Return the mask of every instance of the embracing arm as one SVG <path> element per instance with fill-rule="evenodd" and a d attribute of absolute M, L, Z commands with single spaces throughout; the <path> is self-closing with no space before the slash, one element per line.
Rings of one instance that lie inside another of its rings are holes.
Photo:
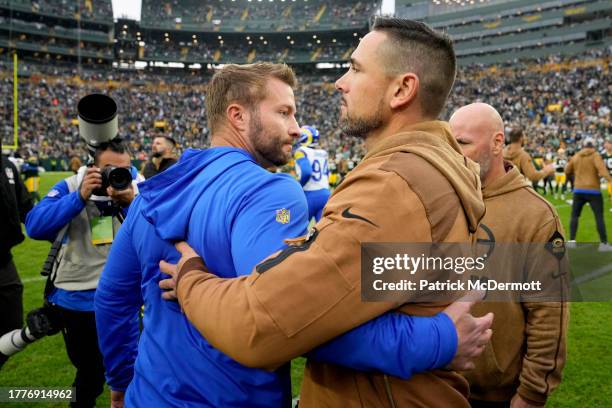
<path fill-rule="evenodd" d="M 360 260 L 361 242 L 380 242 L 388 238 L 399 242 L 427 238 L 415 235 L 414 231 L 430 231 L 421 205 L 409 205 L 418 201 L 415 194 L 407 188 L 403 180 L 379 171 L 359 180 L 361 189 L 371 192 L 356 198 L 348 188 L 332 197 L 323 218 L 316 227 L 316 232 L 302 245 L 290 247 L 260 263 L 250 275 L 232 279 L 222 279 L 186 264 L 177 280 L 177 291 L 180 303 L 188 318 L 213 345 L 244 365 L 257 367 L 274 368 L 399 305 L 391 302 L 361 302 Z M 392 197 L 408 204 L 392 210 L 390 200 L 380 201 L 381 196 Z M 415 221 L 411 229 L 398 229 L 405 217 Z M 348 206 L 353 217 L 340 215 Z"/>

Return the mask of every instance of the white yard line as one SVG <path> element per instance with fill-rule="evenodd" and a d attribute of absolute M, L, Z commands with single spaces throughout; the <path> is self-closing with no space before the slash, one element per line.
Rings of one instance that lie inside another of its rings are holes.
<path fill-rule="evenodd" d="M 23 282 L 21 283 L 26 283 L 38 281 L 46 280 L 47 278 L 43 276 L 36 276 L 27 278 L 20 280 Z"/>
<path fill-rule="evenodd" d="M 575 278 L 572 282 L 572 284 L 580 284 L 585 283 L 598 278 L 607 274 L 612 271 L 612 264 L 608 264 L 593 271 L 585 275 Z"/>

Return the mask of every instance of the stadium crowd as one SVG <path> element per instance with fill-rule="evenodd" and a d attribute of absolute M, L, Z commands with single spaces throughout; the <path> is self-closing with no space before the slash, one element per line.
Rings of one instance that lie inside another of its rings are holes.
<path fill-rule="evenodd" d="M 48 49 L 55 47 L 64 49 L 64 51 L 69 50 L 74 54 L 76 54 L 81 51 L 92 53 L 109 58 L 112 58 L 112 52 L 108 45 L 89 42 L 81 42 L 77 48 L 77 42 L 73 40 L 51 37 L 43 37 L 20 34 L 17 36 L 11 36 L 4 32 L 0 32 L 0 40 L 11 41 L 17 41 L 26 42 L 40 47 L 40 52 L 47 52 Z"/>
<path fill-rule="evenodd" d="M 4 4 L 14 6 L 20 6 L 36 12 L 58 15 L 60 16 L 74 18 L 75 14 L 79 14 L 81 18 L 93 20 L 108 21 L 112 21 L 112 5 L 111 0 L 82 0 L 1 0 L 0 4 Z"/>
<path fill-rule="evenodd" d="M 551 56 L 545 59 L 503 65 L 482 75 L 473 75 L 471 70 L 466 69 L 460 72 L 448 105 L 446 116 L 456 107 L 477 100 L 482 100 L 498 108 L 508 128 L 519 127 L 524 128 L 528 139 L 524 148 L 535 156 L 541 156 L 565 146 L 571 151 L 576 149 L 576 143 L 588 136 L 596 137 L 601 145 L 606 136 L 612 134 L 610 118 L 612 83 L 609 78 L 611 49 L 591 51 L 577 59 L 573 57 Z M 581 66 L 580 61 L 587 61 L 601 59 L 603 64 Z M 578 62 L 563 70 L 555 69 L 573 61 Z M 498 79 L 503 76 L 504 82 Z"/>
<path fill-rule="evenodd" d="M 280 6 L 274 3 L 252 3 L 245 0 L 218 2 L 192 2 L 175 0 L 163 2 L 144 0 L 142 7 L 143 22 L 157 24 L 175 24 L 179 23 L 190 24 L 210 24 L 221 25 L 230 22 L 242 22 L 249 27 L 249 23 L 254 23 L 258 26 L 266 25 L 280 31 L 295 29 L 296 24 L 305 28 L 315 27 L 317 24 L 333 22 L 347 27 L 362 26 L 377 7 L 377 2 L 365 2 L 350 0 L 337 1 L 330 5 L 324 5 L 315 1 L 301 0 L 299 6 L 294 1 L 288 1 Z"/>
<path fill-rule="evenodd" d="M 136 159 L 144 160 L 149 156 L 151 140 L 157 135 L 165 134 L 175 139 L 182 148 L 208 146 L 209 137 L 204 108 L 205 92 L 204 85 L 208 78 L 205 70 L 189 75 L 179 75 L 174 71 L 163 74 L 114 70 L 110 72 L 82 70 L 79 80 L 73 80 L 78 71 L 73 67 L 28 66 L 29 79 L 21 80 L 19 94 L 20 156 L 69 160 L 73 156 L 85 157 L 74 121 L 74 109 L 80 96 L 96 91 L 106 92 L 120 103 L 120 135 L 128 141 Z M 519 62 L 491 67 L 470 67 L 461 69 L 448 105 L 442 116 L 445 120 L 458 107 L 477 100 L 485 101 L 498 108 L 509 132 L 512 127 L 524 127 L 527 136 L 526 150 L 536 157 L 542 157 L 564 146 L 570 154 L 578 148 L 577 142 L 588 136 L 594 137 L 600 148 L 605 137 L 612 134 L 610 118 L 612 83 L 609 78 L 610 49 L 588 52 L 577 61 L 575 57 L 552 56 L 546 59 Z M 334 88 L 335 75 L 312 75 L 300 75 L 297 92 L 298 116 L 300 123 L 316 126 L 321 131 L 322 146 L 329 151 L 332 165 L 342 173 L 351 169 L 364 156 L 361 141 L 343 136 L 337 127 L 339 96 Z M 1 83 L 0 113 L 4 141 L 12 139 L 12 78 L 4 76 Z M 506 80 L 499 81 L 501 74 Z M 597 60 L 597 64 L 587 63 Z"/>
<path fill-rule="evenodd" d="M 247 40 L 240 41 L 216 38 L 208 41 L 193 39 L 185 41 L 181 40 L 150 39 L 146 41 L 144 56 L 150 58 L 161 57 L 165 59 L 174 58 L 179 61 L 184 59 L 188 61 L 225 61 L 230 60 L 237 63 L 246 63 L 250 54 L 254 53 L 254 60 L 275 62 L 300 60 L 305 61 L 336 60 L 350 50 L 354 49 L 357 41 L 329 39 L 322 40 L 313 38 L 296 38 L 290 40 L 286 38 L 269 38 L 254 35 Z"/>
<path fill-rule="evenodd" d="M 70 28 L 59 25 L 53 25 L 40 22 L 27 21 L 0 15 L 0 25 L 7 26 L 12 26 L 14 30 L 25 29 L 29 31 L 34 30 L 39 31 L 42 36 L 47 37 L 55 35 L 73 37 L 79 34 L 84 35 L 96 36 L 104 38 L 108 38 L 108 33 L 100 30 L 77 28 Z"/>

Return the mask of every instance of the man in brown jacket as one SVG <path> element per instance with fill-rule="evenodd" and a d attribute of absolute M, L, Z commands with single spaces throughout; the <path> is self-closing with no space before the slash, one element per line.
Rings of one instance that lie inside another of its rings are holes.
<path fill-rule="evenodd" d="M 604 150 L 602 153 L 602 158 L 607 169 L 610 175 L 612 176 L 612 136 L 608 136 L 604 143 Z M 612 183 L 608 181 L 607 185 L 608 197 L 612 206 Z M 612 207 L 608 210 L 612 211 Z"/>
<path fill-rule="evenodd" d="M 484 302 L 476 305 L 473 310 L 478 316 L 492 311 L 497 316 L 493 326 L 493 336 L 486 350 L 476 361 L 476 369 L 465 373 L 470 385 L 472 407 L 531 407 L 544 405 L 548 396 L 559 385 L 565 361 L 566 337 L 569 309 L 565 302 Z M 484 242 L 500 244 L 527 243 L 547 243 L 554 239 L 562 239 L 563 231 L 556 209 L 533 190 L 517 169 L 503 159 L 504 129 L 502 118 L 494 108 L 484 103 L 474 103 L 458 109 L 450 119 L 449 124 L 465 155 L 480 165 L 486 213 L 479 227 L 478 238 Z M 532 265 L 526 264 L 525 271 Z"/>
<path fill-rule="evenodd" d="M 573 156 L 564 171 L 568 175 L 575 175 L 574 186 L 574 192 L 570 225 L 570 242 L 575 242 L 578 228 L 578 220 L 585 204 L 589 203 L 595 217 L 600 240 L 599 251 L 612 251 L 612 245 L 608 244 L 606 228 L 603 216 L 603 200 L 601 189 L 600 178 L 605 178 L 610 184 L 612 181 L 612 176 L 608 171 L 601 156 L 594 148 L 594 140 L 588 136 L 583 143 L 583 149 Z"/>
<path fill-rule="evenodd" d="M 554 173 L 554 164 L 545 165 L 543 169 L 538 171 L 534 166 L 532 157 L 524 150 L 523 146 L 525 138 L 522 128 L 515 128 L 509 133 L 510 144 L 503 150 L 503 158 L 517 167 L 518 171 L 534 183 Z"/>
<path fill-rule="evenodd" d="M 435 120 L 444 106 L 455 77 L 455 56 L 451 40 L 420 22 L 391 18 L 379 18 L 352 55 L 350 69 L 335 85 L 342 94 L 341 125 L 346 134 L 365 139 L 368 153 L 331 196 L 321 220 L 309 236 L 259 264 L 251 275 L 235 279 L 221 279 L 207 271 L 201 260 L 188 250 L 184 252 L 177 279 L 178 298 L 186 315 L 211 344 L 246 366 L 273 368 L 387 311 L 426 316 L 440 312 L 448 303 L 361 302 L 360 245 L 367 242 L 470 242 L 484 211 L 477 167 L 463 156 L 446 123 Z M 377 373 L 365 373 L 309 359 L 304 377 L 300 407 L 393 407 L 398 406 L 467 407 L 467 382 L 457 372 L 440 370 L 415 375 L 407 381 Z M 481 341 L 489 337 L 490 314 L 475 323 L 482 330 L 477 336 Z M 165 265 L 163 271 L 176 272 Z"/>

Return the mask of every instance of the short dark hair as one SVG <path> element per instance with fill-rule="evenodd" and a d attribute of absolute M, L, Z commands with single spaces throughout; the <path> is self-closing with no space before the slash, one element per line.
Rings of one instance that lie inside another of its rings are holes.
<path fill-rule="evenodd" d="M 435 30 L 424 23 L 412 20 L 390 17 L 376 17 L 371 30 L 387 33 L 390 41 L 389 47 L 385 47 L 387 54 L 383 63 L 386 70 L 394 75 L 410 71 L 416 73 L 420 80 L 419 99 L 424 116 L 428 117 L 437 118 L 442 110 L 453 86 L 456 74 L 456 57 L 452 39 L 446 34 Z"/>
<path fill-rule="evenodd" d="M 99 156 L 104 152 L 109 150 L 119 154 L 130 153 L 128 146 L 119 138 L 115 138 L 108 142 L 104 142 L 99 144 L 96 148 L 94 154 L 94 163 L 98 163 Z"/>
<path fill-rule="evenodd" d="M 523 136 L 523 129 L 519 127 L 515 128 L 514 128 L 510 131 L 509 136 L 510 143 L 516 143 L 520 141 Z"/>
<path fill-rule="evenodd" d="M 178 146 L 177 145 L 176 141 L 170 136 L 166 135 L 158 135 L 153 138 L 163 138 L 168 142 L 174 147 Z"/>

